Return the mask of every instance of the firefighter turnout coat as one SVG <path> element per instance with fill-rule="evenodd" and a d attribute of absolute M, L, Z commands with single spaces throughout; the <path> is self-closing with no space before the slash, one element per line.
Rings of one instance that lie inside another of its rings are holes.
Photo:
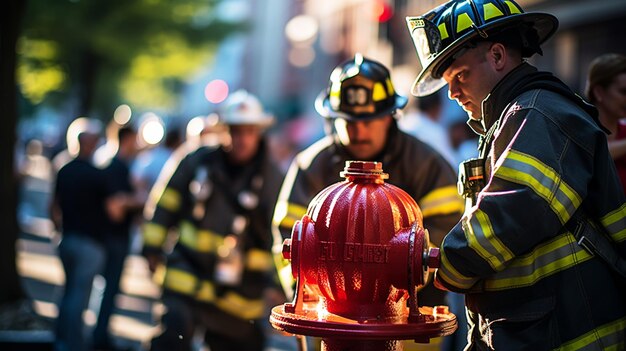
<path fill-rule="evenodd" d="M 626 282 L 605 262 L 576 241 L 571 220 L 581 215 L 604 230 L 622 256 L 626 256 L 626 205 L 613 162 L 608 152 L 606 136 L 594 119 L 595 109 L 585 103 L 551 74 L 539 72 L 525 62 L 504 78 L 483 103 L 483 121 L 481 154 L 484 158 L 486 186 L 479 192 L 475 206 L 467 209 L 462 219 L 445 238 L 442 247 L 442 263 L 436 275 L 436 284 L 454 291 L 466 293 L 466 305 L 469 312 L 471 350 L 626 350 Z"/>
<path fill-rule="evenodd" d="M 463 203 L 457 192 L 455 173 L 447 161 L 430 147 L 417 139 L 399 130 L 396 123 L 392 123 L 389 129 L 386 144 L 381 156 L 375 160 L 383 162 L 383 170 L 390 175 L 387 182 L 399 187 L 416 200 L 422 212 L 424 227 L 429 231 L 431 241 L 438 246 L 446 233 L 451 229 L 461 216 L 463 208 Z M 282 186 L 274 215 L 272 231 L 274 235 L 275 252 L 279 252 L 283 239 L 290 237 L 291 230 L 296 220 L 300 220 L 305 213 L 308 205 L 316 194 L 328 186 L 343 180 L 338 174 L 343 170 L 346 161 L 351 159 L 334 135 L 328 135 L 297 155 L 291 164 Z M 292 283 L 291 270 L 287 262 L 276 255 L 281 282 L 289 296 Z M 441 294 L 437 294 L 439 300 L 433 302 L 441 304 Z M 421 303 L 427 304 L 432 301 L 420 300 Z"/>
<path fill-rule="evenodd" d="M 162 191 L 154 190 L 156 206 L 144 227 L 144 253 L 163 253 L 169 228 L 177 228 L 178 238 L 172 251 L 168 256 L 163 286 L 165 292 L 180 294 L 213 306 L 225 313 L 243 320 L 260 318 L 265 311 L 262 295 L 269 282 L 277 283 L 274 278 L 275 269 L 271 255 L 272 238 L 270 232 L 271 217 L 282 177 L 275 165 L 271 163 L 264 147 L 250 164 L 241 167 L 229 166 L 223 148 L 213 149 L 202 147 L 183 158 Z"/>

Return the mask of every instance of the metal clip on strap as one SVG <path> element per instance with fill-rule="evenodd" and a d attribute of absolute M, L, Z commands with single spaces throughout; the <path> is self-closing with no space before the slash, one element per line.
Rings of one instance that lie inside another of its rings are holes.
<path fill-rule="evenodd" d="M 608 237 L 601 232 L 602 228 L 597 228 L 584 218 L 575 218 L 577 223 L 575 228 L 573 234 L 579 245 L 592 255 L 596 255 L 607 263 L 612 268 L 623 277 L 626 278 L 626 261 L 617 251 Z"/>

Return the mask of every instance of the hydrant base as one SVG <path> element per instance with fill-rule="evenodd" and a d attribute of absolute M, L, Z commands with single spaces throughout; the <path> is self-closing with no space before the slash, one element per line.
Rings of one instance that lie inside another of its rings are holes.
<path fill-rule="evenodd" d="M 284 305 L 273 307 L 269 321 L 275 329 L 294 334 L 326 338 L 372 340 L 415 340 L 416 342 L 427 343 L 432 338 L 453 334 L 457 327 L 457 320 L 455 315 L 449 312 L 441 313 L 435 313 L 436 309 L 425 306 L 420 306 L 420 321 L 408 323 L 408 307 L 404 316 L 391 320 L 376 321 L 378 320 L 359 321 L 335 315 L 326 311 L 318 311 L 315 305 L 309 305 L 305 304 L 301 312 L 293 313 L 285 312 Z"/>

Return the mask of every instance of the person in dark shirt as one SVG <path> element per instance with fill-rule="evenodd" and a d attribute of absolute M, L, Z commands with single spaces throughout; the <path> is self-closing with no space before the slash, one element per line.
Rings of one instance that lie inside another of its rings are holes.
<path fill-rule="evenodd" d="M 79 118 L 73 122 L 70 128 L 77 127 L 77 136 L 79 147 L 78 155 L 59 170 L 55 185 L 53 198 L 50 209 L 51 218 L 57 230 L 62 231 L 62 239 L 59 245 L 59 254 L 65 272 L 66 280 L 64 294 L 60 303 L 54 347 L 55 351 L 84 350 L 90 343 L 84 332 L 83 313 L 88 304 L 93 278 L 101 271 L 105 261 L 105 252 L 104 248 L 105 234 L 103 227 L 106 217 L 105 202 L 108 195 L 104 173 L 92 164 L 91 159 L 100 138 L 101 125 L 98 121 L 85 118 Z"/>
<path fill-rule="evenodd" d="M 106 240 L 104 245 L 106 253 L 105 266 L 102 274 L 106 282 L 99 313 L 93 337 L 95 350 L 115 350 L 116 348 L 111 339 L 108 328 L 110 319 L 115 307 L 115 298 L 120 290 L 120 281 L 124 266 L 125 260 L 129 253 L 130 234 L 133 218 L 139 213 L 142 206 L 140 200 L 136 199 L 134 187 L 131 183 L 130 170 L 130 164 L 136 155 L 138 148 L 136 140 L 137 133 L 131 126 L 121 126 L 118 131 L 118 149 L 115 155 L 109 160 L 108 164 L 104 170 L 106 181 L 107 192 L 113 195 L 108 201 L 109 206 L 112 206 L 118 210 L 105 222 Z"/>

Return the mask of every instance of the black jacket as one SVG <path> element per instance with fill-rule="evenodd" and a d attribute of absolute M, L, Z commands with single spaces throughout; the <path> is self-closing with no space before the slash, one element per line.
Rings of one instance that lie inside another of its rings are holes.
<path fill-rule="evenodd" d="M 155 209 L 149 214 L 143 230 L 144 240 L 144 253 L 160 253 L 164 248 L 168 231 L 172 228 L 177 229 L 179 236 L 173 250 L 169 256 L 163 286 L 166 291 L 185 295 L 205 303 L 213 305 L 224 312 L 242 319 L 257 319 L 264 313 L 262 294 L 265 288 L 273 282 L 274 267 L 270 251 L 272 244 L 270 229 L 271 217 L 282 176 L 275 165 L 271 162 L 264 147 L 251 164 L 240 167 L 228 165 L 224 149 L 201 148 L 182 159 L 166 185 L 159 190 L 158 183 L 152 195 L 155 203 L 146 207 Z M 236 238 L 237 247 L 241 248 L 243 271 L 239 282 L 225 283 L 220 279 L 219 256 L 227 252 L 232 238 Z"/>
<path fill-rule="evenodd" d="M 481 154 L 485 157 L 486 186 L 478 195 L 477 205 L 467 210 L 463 218 L 446 237 L 442 246 L 442 264 L 437 273 L 436 282 L 447 289 L 466 293 L 466 303 L 470 317 L 472 343 L 478 349 L 515 350 L 590 349 L 626 348 L 626 282 L 620 278 L 602 261 L 577 244 L 567 224 L 575 213 L 582 212 L 603 225 L 624 257 L 626 253 L 626 210 L 625 199 L 608 150 L 605 134 L 593 118 L 594 110 L 551 75 L 537 72 L 535 68 L 523 63 L 503 79 L 483 103 L 484 134 Z"/>

